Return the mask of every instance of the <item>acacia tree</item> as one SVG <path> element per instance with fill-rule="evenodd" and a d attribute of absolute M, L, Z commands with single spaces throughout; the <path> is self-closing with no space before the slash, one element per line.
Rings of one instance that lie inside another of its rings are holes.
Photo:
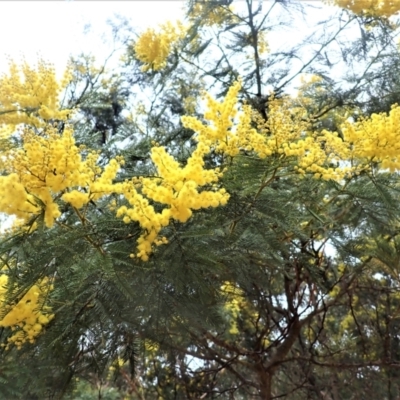
<path fill-rule="evenodd" d="M 99 396 L 125 396 L 136 399 L 259 398 L 357 398 L 398 396 L 399 341 L 398 254 L 398 135 L 399 107 L 390 105 L 396 98 L 396 85 L 388 85 L 386 79 L 397 65 L 396 26 L 385 2 L 371 2 L 371 7 L 361 9 L 347 1 L 327 23 L 326 36 L 313 34 L 302 47 L 268 52 L 268 35 L 302 10 L 296 2 L 246 3 L 196 2 L 188 4 L 187 22 L 151 28 L 128 43 L 123 67 L 114 75 L 85 55 L 72 61 L 63 82 L 57 83 L 51 66 L 42 62 L 36 68 L 11 66 L 10 73 L 1 79 L 2 166 L 0 210 L 17 218 L 14 226 L 4 234 L 1 242 L 2 288 L 3 393 L 5 397 L 43 398 L 78 397 L 76 378 L 89 382 Z M 331 63 L 346 67 L 343 77 L 330 74 Z M 348 44 L 347 29 L 357 26 L 361 35 Z M 306 54 L 303 47 L 312 45 L 314 51 Z M 293 96 L 293 84 L 299 85 L 299 93 Z M 16 367 L 21 372 L 13 383 Z"/>

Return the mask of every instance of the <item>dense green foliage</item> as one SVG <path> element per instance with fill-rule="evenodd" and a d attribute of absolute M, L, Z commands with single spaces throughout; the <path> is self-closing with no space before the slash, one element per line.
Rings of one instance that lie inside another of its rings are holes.
<path fill-rule="evenodd" d="M 312 174 L 296 172 L 296 159 L 275 154 L 262 159 L 246 148 L 235 158 L 215 152 L 208 153 L 205 166 L 228 168 L 219 183 L 231 196 L 226 206 L 197 210 L 185 224 L 174 220 L 162 230 L 169 243 L 156 247 L 147 262 L 130 256 L 142 231 L 138 223 L 125 223 L 115 216 L 113 201 L 120 206 L 126 203 L 117 193 L 87 204 L 88 223 L 84 225 L 72 208 L 64 208 L 60 223 L 49 229 L 38 218 L 38 228 L 32 232 L 21 229 L 4 234 L 0 246 L 1 260 L 20 289 L 10 293 L 9 302 L 14 302 L 41 278 L 51 278 L 54 286 L 46 301 L 55 316 L 35 342 L 1 350 L 0 397 L 22 399 L 224 399 L 397 399 L 400 395 L 400 211 L 398 171 L 382 170 L 374 159 L 369 160 L 368 168 L 339 180 L 316 179 Z M 126 160 L 115 181 L 156 175 L 148 152 L 156 142 L 184 164 L 196 146 L 195 135 L 179 119 L 186 114 L 203 119 L 204 105 L 200 100 L 204 88 L 221 101 L 239 76 L 243 82 L 239 100 L 255 109 L 264 122 L 268 121 L 269 104 L 290 94 L 293 105 L 305 107 L 310 130 L 317 135 L 327 128 L 343 138 L 342 122 L 389 111 L 398 100 L 399 76 L 398 25 L 385 17 L 355 14 L 346 10 L 330 8 L 330 18 L 314 28 L 313 34 L 291 48 L 276 48 L 269 39 L 310 11 L 298 1 L 246 2 L 221 1 L 187 3 L 187 31 L 171 49 L 163 68 L 143 70 L 143 63 L 135 55 L 136 37 L 122 25 L 113 27 L 122 37 L 127 34 L 126 54 L 118 70 L 110 73 L 87 55 L 71 59 L 72 75 L 65 94 L 65 108 L 77 110 L 70 121 L 77 143 L 100 151 L 100 166 L 119 154 Z M 5 344 L 11 333 L 2 327 L 1 339 Z M 57 127 L 62 132 L 64 123 L 59 120 Z"/>

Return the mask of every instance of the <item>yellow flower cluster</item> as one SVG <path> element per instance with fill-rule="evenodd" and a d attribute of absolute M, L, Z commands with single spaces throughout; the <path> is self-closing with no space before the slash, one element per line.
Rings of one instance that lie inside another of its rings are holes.
<path fill-rule="evenodd" d="M 395 14 L 400 11 L 400 0 L 338 0 L 334 0 L 334 4 L 335 4 L 343 8 L 348 9 L 357 14 L 366 14 L 380 16 L 389 17 Z"/>
<path fill-rule="evenodd" d="M 259 312 L 249 299 L 246 298 L 245 292 L 232 282 L 226 281 L 221 286 L 221 293 L 224 299 L 223 308 L 226 320 L 229 325 L 228 333 L 233 336 L 235 336 L 230 340 L 234 340 L 237 345 L 240 338 L 240 332 L 238 324 L 240 321 L 240 328 L 247 332 L 252 332 L 257 338 L 260 348 L 266 348 L 270 343 L 269 339 L 270 331 L 265 325 L 265 320 L 261 317 Z"/>
<path fill-rule="evenodd" d="M 5 176 L 0 176 L 0 191 L 2 195 L 0 197 L 0 211 L 9 215 L 14 215 L 18 218 L 23 219 L 28 219 L 30 215 L 37 213 L 38 209 L 33 200 L 32 196 L 29 196 L 24 187 L 19 181 L 18 175 L 15 172 Z"/>
<path fill-rule="evenodd" d="M 237 319 L 243 307 L 244 303 L 243 295 L 243 291 L 230 282 L 226 281 L 221 287 L 221 291 L 224 296 L 226 296 L 226 301 L 224 305 L 224 309 L 227 313 L 229 317 L 230 326 L 229 333 L 232 335 L 237 335 L 239 332 L 237 324 Z"/>
<path fill-rule="evenodd" d="M 60 110 L 59 96 L 61 91 L 65 88 L 71 71 L 67 68 L 62 84 L 58 84 L 54 67 L 48 64 L 40 60 L 36 69 L 31 67 L 25 62 L 20 67 L 12 61 L 10 64 L 9 74 L 3 74 L 0 78 L 0 122 L 3 126 L 0 132 L 0 137 L 4 137 L 13 133 L 15 126 L 22 123 L 28 124 L 37 127 L 45 127 L 50 119 L 66 120 L 72 110 Z"/>
<path fill-rule="evenodd" d="M 49 280 L 45 278 L 30 288 L 17 304 L 9 305 L 6 302 L 8 280 L 8 276 L 3 273 L 0 277 L 0 307 L 3 317 L 0 321 L 0 326 L 9 328 L 13 331 L 12 335 L 8 338 L 8 344 L 4 346 L 8 349 L 13 343 L 18 349 L 26 342 L 33 343 L 35 339 L 43 330 L 46 325 L 55 317 L 51 312 L 51 308 L 43 304 L 46 298 L 53 287 Z"/>
<path fill-rule="evenodd" d="M 178 21 L 175 27 L 170 21 L 162 25 L 158 31 L 152 28 L 148 28 L 138 39 L 135 45 L 134 49 L 136 56 L 136 58 L 145 64 L 142 68 L 143 71 L 147 71 L 150 69 L 159 70 L 165 67 L 167 58 L 169 55 L 175 43 L 186 34 L 186 30 L 183 26 L 181 22 Z"/>
<path fill-rule="evenodd" d="M 340 161 L 347 160 L 349 152 L 349 146 L 340 139 L 336 132 L 332 132 L 324 131 L 320 133 L 315 133 L 309 130 L 310 123 L 305 116 L 307 111 L 304 108 L 295 106 L 291 98 L 283 98 L 281 99 L 273 99 L 269 102 L 268 111 L 268 121 L 264 121 L 255 114 L 254 118 L 257 123 L 258 130 L 266 136 L 266 146 L 272 154 L 280 155 L 288 158 L 295 157 L 296 161 L 294 169 L 301 174 L 308 173 L 314 174 L 316 178 L 339 180 L 352 172 L 351 167 L 340 165 Z"/>
<path fill-rule="evenodd" d="M 265 148 L 265 137 L 251 127 L 251 107 L 245 106 L 237 122 L 235 118 L 237 114 L 237 97 L 241 86 L 240 82 L 235 82 L 229 90 L 225 99 L 220 104 L 208 94 L 206 94 L 208 111 L 203 116 L 210 123 L 206 125 L 194 117 L 186 116 L 182 117 L 182 122 L 185 127 L 196 131 L 198 141 L 214 149 L 218 152 L 234 157 L 239 153 L 241 149 L 253 150 L 263 158 L 271 154 L 269 150 Z"/>
<path fill-rule="evenodd" d="M 189 14 L 189 20 L 192 24 L 196 22 L 203 26 L 221 26 L 225 24 L 230 24 L 237 20 L 237 17 L 233 14 L 231 5 L 228 9 L 228 7 L 216 4 L 216 2 L 211 0 L 206 0 L 199 2 L 195 2 L 194 6 Z"/>
<path fill-rule="evenodd" d="M 169 224 L 170 220 L 174 219 L 183 223 L 187 221 L 192 215 L 192 210 L 197 210 L 201 208 L 216 207 L 227 204 L 229 196 L 224 189 L 203 190 L 199 192 L 200 188 L 217 182 L 221 174 L 218 168 L 209 170 L 204 169 L 204 162 L 203 158 L 211 149 L 200 141 L 196 149 L 188 160 L 186 166 L 181 167 L 178 162 L 161 147 L 152 148 L 151 157 L 157 171 L 157 178 L 140 178 L 133 182 L 142 190 L 140 194 L 131 182 L 126 182 L 121 185 L 121 192 L 132 207 L 128 208 L 124 206 L 118 209 L 117 216 L 124 217 L 124 222 L 137 221 L 145 231 L 139 238 L 136 256 L 146 261 L 151 253 L 153 243 L 159 244 L 166 243 L 166 239 L 158 237 L 160 230 Z M 157 212 L 152 204 L 148 200 L 167 206 L 161 212 Z"/>
<path fill-rule="evenodd" d="M 268 42 L 266 39 L 266 32 L 264 31 L 260 31 L 258 34 L 258 51 L 259 55 L 262 55 L 268 52 L 269 52 L 269 47 Z"/>
<path fill-rule="evenodd" d="M 347 121 L 342 127 L 343 134 L 346 142 L 351 144 L 351 149 L 350 153 L 352 158 L 363 161 L 365 163 L 371 162 L 380 163 L 381 169 L 388 169 L 392 172 L 396 170 L 400 170 L 400 106 L 394 105 L 389 113 L 373 114 L 370 118 L 361 120 L 355 123 Z"/>
<path fill-rule="evenodd" d="M 367 167 L 371 162 L 378 163 L 380 168 L 391 171 L 400 170 L 400 106 L 394 105 L 389 113 L 374 114 L 370 117 L 354 123 L 347 119 L 340 124 L 343 138 L 339 137 L 336 132 L 324 131 L 317 133 L 309 131 L 309 122 L 306 116 L 306 110 L 302 107 L 295 106 L 292 100 L 288 98 L 270 101 L 268 109 L 268 122 L 254 115 L 253 119 L 257 122 L 258 131 L 264 138 L 263 143 L 257 142 L 257 148 L 250 139 L 248 149 L 253 148 L 260 156 L 273 154 L 296 158 L 295 170 L 302 174 L 311 172 L 317 178 L 338 180 L 358 172 L 362 169 Z"/>
<path fill-rule="evenodd" d="M 22 130 L 23 148 L 10 151 L 7 155 L 6 162 L 8 175 L 0 177 L 0 190 L 3 194 L 0 199 L 0 211 L 14 215 L 26 221 L 34 215 L 38 214 L 44 209 L 44 220 L 47 227 L 53 226 L 54 222 L 61 214 L 56 200 L 60 198 L 76 208 L 81 208 L 91 200 L 95 200 L 114 191 L 112 182 L 116 175 L 122 160 L 113 160 L 102 170 L 97 165 L 98 154 L 94 152 L 89 153 L 84 161 L 81 155 L 82 149 L 76 146 L 72 131 L 68 126 L 60 136 L 55 128 L 49 127 L 44 134 L 39 135 L 28 129 Z"/>
<path fill-rule="evenodd" d="M 181 118 L 184 126 L 195 131 L 199 142 L 205 144 L 219 152 L 234 157 L 242 150 L 253 151 L 261 158 L 273 155 L 297 158 L 295 169 L 301 174 L 312 173 L 324 179 L 341 179 L 347 174 L 351 172 L 351 168 L 342 166 L 333 168 L 328 164 L 336 163 L 344 159 L 348 159 L 349 151 L 349 145 L 343 142 L 336 133 L 324 132 L 318 135 L 306 133 L 310 123 L 304 118 L 305 110 L 299 107 L 295 108 L 291 99 L 273 99 L 269 102 L 268 111 L 268 122 L 263 119 L 248 106 L 243 106 L 243 112 L 237 117 L 236 105 L 238 93 L 241 87 L 240 82 L 236 82 L 229 90 L 225 99 L 221 104 L 206 94 L 208 110 L 204 116 L 210 123 L 204 124 L 196 118 L 187 116 Z M 251 127 L 253 121 L 257 123 L 257 130 Z"/>

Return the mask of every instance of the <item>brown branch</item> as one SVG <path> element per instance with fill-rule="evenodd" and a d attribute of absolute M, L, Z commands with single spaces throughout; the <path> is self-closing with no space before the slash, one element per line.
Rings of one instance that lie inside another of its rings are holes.
<path fill-rule="evenodd" d="M 384 361 L 373 361 L 361 363 L 338 363 L 320 362 L 312 358 L 300 357 L 293 357 L 295 358 L 286 359 L 284 363 L 299 360 L 306 361 L 311 363 L 322 367 L 326 367 L 338 369 L 354 369 L 370 367 L 381 367 L 400 368 L 400 363 L 396 363 Z"/>

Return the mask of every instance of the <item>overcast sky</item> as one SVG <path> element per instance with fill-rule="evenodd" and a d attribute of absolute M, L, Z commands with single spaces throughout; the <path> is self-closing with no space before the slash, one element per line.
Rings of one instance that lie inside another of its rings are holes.
<path fill-rule="evenodd" d="M 0 46 L 0 71 L 4 73 L 8 68 L 7 55 L 19 62 L 23 56 L 31 63 L 36 61 L 39 54 L 46 60 L 55 64 L 57 69 L 63 69 L 69 55 L 90 51 L 98 55 L 100 61 L 108 51 L 102 43 L 100 37 L 106 28 L 106 20 L 110 18 L 117 13 L 131 20 L 133 26 L 140 28 L 156 25 L 167 20 L 174 21 L 181 18 L 184 1 L 137 1 L 31 1 L 13 1 L 0 1 L 0 37 L 2 38 Z M 92 29 L 88 35 L 83 35 L 84 26 L 88 23 L 92 24 Z"/>
<path fill-rule="evenodd" d="M 35 63 L 40 55 L 47 61 L 54 63 L 58 72 L 62 73 L 70 54 L 75 54 L 92 52 L 100 63 L 110 52 L 110 48 L 104 45 L 101 39 L 101 35 L 111 31 L 106 24 L 107 19 L 112 18 L 114 14 L 119 14 L 131 21 L 131 26 L 136 27 L 138 32 L 147 27 L 157 25 L 168 20 L 173 22 L 183 17 L 183 10 L 186 0 L 176 0 L 172 1 L 164 0 L 135 0 L 115 1 L 77 0 L 17 1 L 0 1 L 0 34 L 2 39 L 0 46 L 0 72 L 6 72 L 8 68 L 7 55 L 18 62 L 25 57 L 30 64 Z M 307 17 L 302 26 L 300 21 L 296 22 L 296 26 L 282 30 L 274 31 L 269 34 L 269 42 L 271 48 L 278 44 L 280 48 L 288 43 L 292 43 L 304 33 L 308 24 L 322 17 L 327 11 L 326 5 L 319 1 L 310 2 L 302 0 L 303 3 L 311 3 L 317 10 L 308 10 Z M 87 35 L 83 35 L 84 27 L 89 24 L 93 27 Z M 269 9 L 270 2 L 265 1 L 264 8 Z M 240 2 L 235 5 L 240 6 Z"/>

